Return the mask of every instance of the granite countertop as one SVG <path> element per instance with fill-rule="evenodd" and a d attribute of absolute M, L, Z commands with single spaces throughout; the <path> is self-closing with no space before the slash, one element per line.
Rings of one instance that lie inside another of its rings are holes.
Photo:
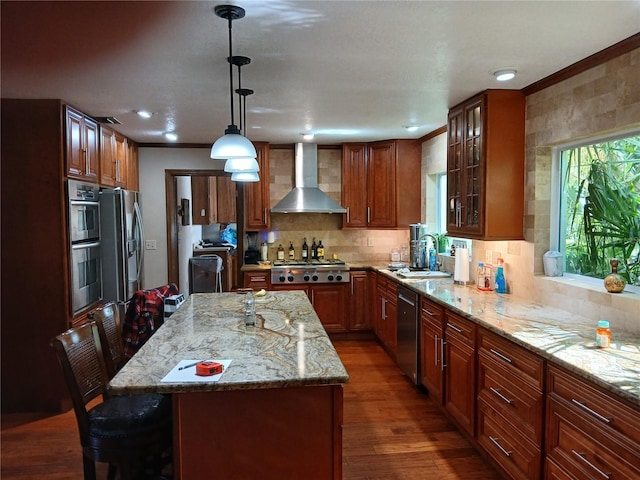
<path fill-rule="evenodd" d="M 162 393 L 176 393 L 223 390 L 255 389 L 344 383 L 348 381 L 348 374 L 335 350 L 305 293 L 301 291 L 268 292 L 265 297 L 256 297 L 257 327 L 245 326 L 243 316 L 243 296 L 235 293 L 192 294 L 178 311 L 174 313 L 118 373 L 111 381 L 108 388 L 114 394 L 157 392 Z M 181 360 L 232 359 L 231 363 L 218 382 L 200 382 L 166 383 L 161 381 Z"/>
<path fill-rule="evenodd" d="M 480 291 L 473 285 L 455 285 L 451 278 L 420 280 L 403 279 L 387 269 L 374 268 L 379 272 L 472 320 L 479 325 L 510 340 L 571 371 L 577 375 L 592 381 L 601 387 L 640 406 L 640 336 L 612 329 L 612 340 L 610 348 L 602 349 L 595 347 L 595 337 L 596 325 L 576 315 L 540 304 L 493 292 Z"/>

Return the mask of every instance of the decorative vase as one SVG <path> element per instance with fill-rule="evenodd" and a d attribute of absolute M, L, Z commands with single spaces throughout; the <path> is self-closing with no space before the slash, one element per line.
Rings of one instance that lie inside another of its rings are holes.
<path fill-rule="evenodd" d="M 614 258 L 610 260 L 610 263 L 612 271 L 610 274 L 605 277 L 604 282 L 605 287 L 608 292 L 613 293 L 619 293 L 623 291 L 626 285 L 626 281 L 621 275 L 617 273 L 618 265 L 619 264 L 618 260 Z"/>

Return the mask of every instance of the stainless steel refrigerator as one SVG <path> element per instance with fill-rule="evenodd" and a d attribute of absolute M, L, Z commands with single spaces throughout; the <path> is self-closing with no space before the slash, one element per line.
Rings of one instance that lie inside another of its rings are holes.
<path fill-rule="evenodd" d="M 103 301 L 116 301 L 124 310 L 124 305 L 141 286 L 140 281 L 144 250 L 144 232 L 141 212 L 139 204 L 139 193 L 116 188 L 114 189 L 102 189 L 100 193 L 100 214 L 102 241 L 102 263 Z"/>

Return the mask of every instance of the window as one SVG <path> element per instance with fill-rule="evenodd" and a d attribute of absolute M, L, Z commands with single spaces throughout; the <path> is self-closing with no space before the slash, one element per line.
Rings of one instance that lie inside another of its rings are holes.
<path fill-rule="evenodd" d="M 559 249 L 565 255 L 565 272 L 601 279 L 611 272 L 610 259 L 615 258 L 619 260 L 618 273 L 625 277 L 629 285 L 640 285 L 640 137 L 637 133 L 632 136 L 620 137 L 594 143 L 583 144 L 564 149 L 559 152 L 559 188 L 558 203 L 559 207 L 557 236 Z"/>

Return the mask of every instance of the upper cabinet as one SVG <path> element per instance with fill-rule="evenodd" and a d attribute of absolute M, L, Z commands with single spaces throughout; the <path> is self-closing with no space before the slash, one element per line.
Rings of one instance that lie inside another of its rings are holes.
<path fill-rule="evenodd" d="M 192 204 L 192 221 L 194 225 L 206 225 L 220 223 L 232 223 L 236 221 L 236 192 L 235 183 L 231 181 L 230 176 L 203 176 L 191 175 Z"/>
<path fill-rule="evenodd" d="M 447 191 L 447 235 L 485 240 L 523 239 L 524 198 L 524 153 L 525 97 L 522 92 L 514 90 L 488 90 L 451 109 L 448 116 Z"/>
<path fill-rule="evenodd" d="M 342 204 L 347 210 L 343 222 L 343 228 L 349 229 L 354 228 L 406 228 L 409 224 L 419 222 L 421 217 L 421 163 L 419 143 L 415 140 L 391 140 L 371 143 L 343 143 L 342 176 Z"/>
<path fill-rule="evenodd" d="M 270 180 L 269 171 L 269 143 L 265 142 L 253 142 L 257 152 L 256 158 L 260 169 L 259 174 L 260 180 L 257 182 L 245 183 L 244 188 L 245 214 L 245 231 L 258 231 L 270 229 L 270 201 L 269 184 Z"/>
<path fill-rule="evenodd" d="M 70 177 L 97 183 L 98 179 L 99 156 L 98 127 L 97 123 L 89 117 L 74 109 L 68 106 L 64 106 L 65 123 L 66 167 L 67 175 Z"/>
<path fill-rule="evenodd" d="M 138 147 L 136 143 L 128 139 L 127 144 L 127 180 L 126 182 L 128 190 L 139 192 L 139 179 L 138 156 Z"/>
<path fill-rule="evenodd" d="M 115 187 L 126 187 L 127 173 L 127 158 L 128 150 L 126 137 L 104 126 L 100 126 L 100 184 Z"/>

